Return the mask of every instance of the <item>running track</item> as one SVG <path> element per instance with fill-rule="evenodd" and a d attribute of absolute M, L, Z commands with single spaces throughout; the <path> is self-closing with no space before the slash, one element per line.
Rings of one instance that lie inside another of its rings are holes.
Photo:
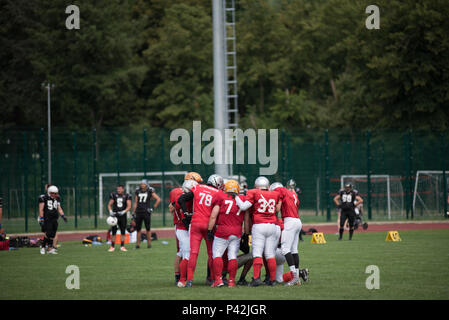
<path fill-rule="evenodd" d="M 425 221 L 421 222 L 369 222 L 369 228 L 364 231 L 361 227 L 354 233 L 375 232 L 401 231 L 408 230 L 419 230 L 442 229 L 449 229 L 449 222 L 443 221 Z M 72 231 L 58 232 L 58 241 L 81 241 L 85 236 L 92 235 L 99 235 L 105 241 L 107 233 L 105 230 L 91 230 L 89 231 Z M 324 223 L 320 224 L 303 224 L 303 230 L 308 231 L 309 228 L 315 228 L 318 232 L 322 232 L 326 234 L 334 234 L 338 232 L 336 223 Z M 156 232 L 158 238 L 175 238 L 175 233 L 173 228 L 160 228 L 158 229 L 152 229 L 151 232 Z M 31 238 L 35 238 L 42 237 L 42 232 L 37 234 L 12 234 L 9 236 L 27 236 Z"/>

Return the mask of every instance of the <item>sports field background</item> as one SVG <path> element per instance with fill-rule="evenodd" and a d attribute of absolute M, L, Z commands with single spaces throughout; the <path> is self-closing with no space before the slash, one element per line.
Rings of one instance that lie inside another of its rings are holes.
<path fill-rule="evenodd" d="M 447 272 L 449 263 L 449 233 L 447 229 L 441 230 L 417 230 L 400 232 L 402 242 L 385 242 L 386 232 L 355 233 L 353 241 L 348 241 L 346 232 L 343 241 L 337 241 L 337 234 L 326 234 L 327 244 L 310 244 L 311 236 L 305 236 L 305 241 L 299 244 L 301 263 L 302 268 L 310 268 L 310 281 L 298 287 L 285 287 L 281 285 L 274 287 L 262 287 L 210 288 L 205 286 L 206 268 L 206 259 L 204 243 L 202 246 L 195 275 L 193 288 L 178 288 L 174 286 L 173 263 L 176 250 L 174 238 L 154 240 L 152 249 L 143 248 L 135 251 L 134 245 L 127 245 L 129 251 L 125 253 L 117 251 L 108 254 L 106 245 L 89 247 L 82 246 L 81 241 L 63 242 L 58 255 L 39 255 L 39 248 L 22 248 L 18 250 L 0 252 L 0 285 L 3 289 L 0 293 L 0 299 L 175 299 L 224 299 L 228 300 L 311 299 L 449 299 L 449 273 Z M 68 276 L 65 272 L 67 265 L 77 265 L 80 270 L 80 290 L 69 290 L 64 286 Z M 368 276 L 365 272 L 368 265 L 377 265 L 380 270 L 380 290 L 366 290 L 365 283 Z M 251 270 L 246 279 L 251 280 Z M 163 241 L 169 242 L 164 246 Z"/>

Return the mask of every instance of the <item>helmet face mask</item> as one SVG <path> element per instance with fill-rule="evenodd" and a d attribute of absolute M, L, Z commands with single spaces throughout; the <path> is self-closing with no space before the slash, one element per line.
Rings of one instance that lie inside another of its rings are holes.
<path fill-rule="evenodd" d="M 264 177 L 265 176 L 260 176 L 255 180 L 254 187 L 258 189 L 264 189 L 268 190 L 270 186 L 268 178 Z"/>
<path fill-rule="evenodd" d="M 219 175 L 217 174 L 212 174 L 208 179 L 207 184 L 221 190 L 223 188 L 224 182 L 223 178 Z"/>
<path fill-rule="evenodd" d="M 287 187 L 292 190 L 296 188 L 296 184 L 295 180 L 291 179 L 290 178 L 287 182 Z"/>
<path fill-rule="evenodd" d="M 57 187 L 53 185 L 52 185 L 48 187 L 47 192 L 50 197 L 55 198 L 58 196 L 59 191 Z"/>
<path fill-rule="evenodd" d="M 346 192 L 350 192 L 353 188 L 352 184 L 350 183 L 346 183 L 344 187 L 344 188 Z"/>

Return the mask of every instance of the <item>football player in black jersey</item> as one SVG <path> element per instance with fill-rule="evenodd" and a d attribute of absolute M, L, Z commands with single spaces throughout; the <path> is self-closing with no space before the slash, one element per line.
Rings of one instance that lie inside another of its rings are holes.
<path fill-rule="evenodd" d="M 151 223 L 151 214 L 159 205 L 161 201 L 160 197 L 156 194 L 154 188 L 150 187 L 147 180 L 142 180 L 139 188 L 135 192 L 135 198 L 133 210 L 133 218 L 135 221 L 135 226 L 137 233 L 137 238 L 136 249 L 140 248 L 142 223 L 144 222 L 145 224 L 147 239 L 147 247 L 151 249 L 151 235 L 150 231 Z M 152 198 L 156 201 L 153 208 L 150 207 L 150 202 Z"/>
<path fill-rule="evenodd" d="M 353 230 L 354 232 L 355 209 L 359 204 L 363 203 L 363 199 L 359 196 L 358 191 L 354 189 L 351 183 L 346 183 L 344 189 L 340 190 L 333 200 L 337 207 L 341 209 L 340 223 L 339 236 L 338 240 L 342 240 L 344 229 L 344 225 L 347 219 L 348 220 L 349 226 L 349 240 L 352 240 Z"/>
<path fill-rule="evenodd" d="M 40 196 L 38 200 L 39 204 L 39 222 L 45 235 L 40 251 L 41 254 L 45 254 L 45 246 L 48 245 L 48 254 L 57 254 L 53 241 L 57 231 L 59 214 L 66 223 L 68 219 L 65 217 L 64 212 L 61 206 L 61 201 L 58 192 L 58 188 L 53 185 L 48 187 L 47 193 Z"/>
<path fill-rule="evenodd" d="M 121 238 L 121 251 L 127 251 L 124 245 L 125 235 L 127 223 L 127 213 L 131 208 L 131 202 L 132 198 L 130 194 L 126 193 L 123 185 L 118 185 L 116 191 L 110 194 L 110 199 L 108 204 L 108 208 L 110 215 L 117 218 L 117 225 L 112 227 L 112 233 L 111 246 L 108 251 L 112 253 L 115 249 L 115 241 L 116 235 L 118 228 L 120 228 Z"/>

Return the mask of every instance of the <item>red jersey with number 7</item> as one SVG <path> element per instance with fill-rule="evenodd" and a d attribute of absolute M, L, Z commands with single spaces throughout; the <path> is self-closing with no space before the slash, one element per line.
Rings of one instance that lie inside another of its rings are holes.
<path fill-rule="evenodd" d="M 222 191 L 215 188 L 211 186 L 205 185 L 196 185 L 192 190 L 194 196 L 193 205 L 193 214 L 191 224 L 197 224 L 208 225 L 212 210 L 217 201 L 217 197 Z"/>
<path fill-rule="evenodd" d="M 276 206 L 280 200 L 280 196 L 278 192 L 258 189 L 252 189 L 247 191 L 246 200 L 252 203 L 252 220 L 253 224 L 264 223 L 271 223 L 275 224 L 277 219 L 275 215 L 276 213 Z"/>
<path fill-rule="evenodd" d="M 215 236 L 219 238 L 226 239 L 230 238 L 228 236 L 234 235 L 240 238 L 242 233 L 242 226 L 244 218 L 244 212 L 242 212 L 236 203 L 234 197 L 228 194 L 223 192 L 217 198 L 216 205 L 220 206 L 220 210 L 217 218 L 216 225 L 216 229 Z M 239 198 L 244 202 L 246 198 L 242 195 L 239 195 Z"/>

